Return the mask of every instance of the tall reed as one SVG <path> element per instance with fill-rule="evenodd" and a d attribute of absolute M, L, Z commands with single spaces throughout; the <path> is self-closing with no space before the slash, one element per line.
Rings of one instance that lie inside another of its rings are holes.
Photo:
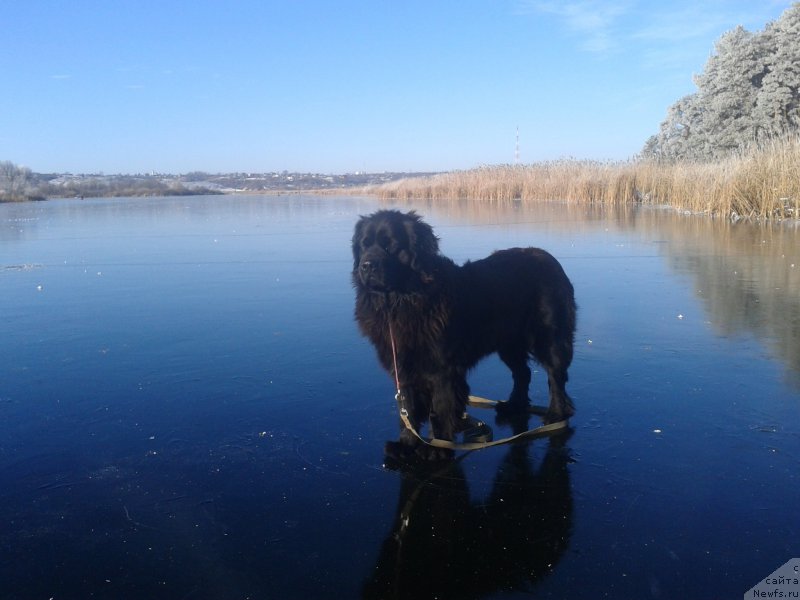
<path fill-rule="evenodd" d="M 607 162 L 567 160 L 512 166 L 492 166 L 395 181 L 367 190 L 384 199 L 422 199 L 433 200 L 463 198 L 480 200 L 492 204 L 517 200 L 522 202 L 553 200 L 610 204 L 642 203 L 671 206 L 681 210 L 735 218 L 789 218 L 800 219 L 800 134 L 770 141 L 714 163 L 644 161 Z"/>

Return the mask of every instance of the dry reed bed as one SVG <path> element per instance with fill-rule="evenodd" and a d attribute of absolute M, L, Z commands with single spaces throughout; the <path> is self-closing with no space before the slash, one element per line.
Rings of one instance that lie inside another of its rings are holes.
<path fill-rule="evenodd" d="M 562 200 L 578 202 L 592 202 L 615 205 L 635 202 L 671 206 L 684 211 L 736 218 L 767 219 L 800 218 L 800 136 L 794 136 L 768 143 L 715 163 L 633 161 L 608 163 L 570 160 L 515 166 L 493 166 L 396 181 L 368 190 L 384 199 L 421 199 L 436 200 L 462 198 L 483 200 L 491 204 L 512 201 Z"/>

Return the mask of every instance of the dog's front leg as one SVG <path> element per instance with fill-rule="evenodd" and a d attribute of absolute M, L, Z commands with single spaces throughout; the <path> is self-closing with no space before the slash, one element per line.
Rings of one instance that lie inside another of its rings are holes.
<path fill-rule="evenodd" d="M 454 441 L 458 425 L 461 421 L 467 404 L 469 393 L 469 387 L 466 381 L 465 373 L 455 370 L 437 378 L 433 386 L 431 422 L 433 436 L 439 439 L 450 441 Z"/>
<path fill-rule="evenodd" d="M 398 441 L 387 441 L 385 447 L 386 456 L 396 460 L 405 461 L 415 456 L 419 447 L 422 443 L 409 426 L 418 433 L 422 424 L 428 417 L 429 410 L 424 409 L 425 402 L 421 395 L 412 388 L 407 387 L 398 391 L 396 399 L 398 404 L 397 408 L 401 415 L 399 422 L 400 432 Z M 431 405 L 428 400 L 427 405 Z"/>
<path fill-rule="evenodd" d="M 401 412 L 400 426 L 401 430 L 398 442 L 387 442 L 385 448 L 386 456 L 392 459 L 404 462 L 411 460 L 423 460 L 427 461 L 444 460 L 452 458 L 455 453 L 451 449 L 432 446 L 424 442 L 417 436 L 423 423 L 430 418 L 431 430 L 431 435 L 439 439 L 452 440 L 455 422 L 451 419 L 441 419 L 435 412 L 436 398 L 453 398 L 451 394 L 436 393 L 444 388 L 434 386 L 433 394 L 428 394 L 412 388 L 402 390 L 398 398 L 398 407 Z M 440 414 L 449 415 L 451 411 L 446 410 Z M 409 425 L 415 430 L 410 430 Z"/>

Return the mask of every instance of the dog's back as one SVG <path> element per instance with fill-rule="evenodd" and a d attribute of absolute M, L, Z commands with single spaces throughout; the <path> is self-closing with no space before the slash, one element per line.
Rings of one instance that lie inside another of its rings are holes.
<path fill-rule="evenodd" d="M 513 248 L 496 251 L 486 258 L 465 263 L 461 268 L 461 276 L 477 294 L 486 295 L 485 302 L 491 302 L 500 309 L 505 306 L 510 310 L 517 310 L 528 307 L 550 308 L 561 314 L 564 327 L 573 331 L 575 327 L 576 306 L 574 296 L 574 288 L 559 262 L 549 253 L 542 248 Z"/>

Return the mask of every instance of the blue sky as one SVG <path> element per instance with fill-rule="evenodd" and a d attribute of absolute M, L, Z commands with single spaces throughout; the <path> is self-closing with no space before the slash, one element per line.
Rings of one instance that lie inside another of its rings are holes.
<path fill-rule="evenodd" d="M 607 0 L 428 0 L 140 1 L 30 0 L 3 3 L 0 42 L 0 158 L 42 172 L 103 173 L 272 171 L 279 170 L 322 172 L 447 170 L 514 162 L 517 126 L 522 163 L 562 158 L 625 159 L 637 153 L 665 116 L 669 105 L 694 89 L 691 74 L 701 71 L 720 34 L 740 24 L 755 32 L 792 5 L 790 0 Z"/>

